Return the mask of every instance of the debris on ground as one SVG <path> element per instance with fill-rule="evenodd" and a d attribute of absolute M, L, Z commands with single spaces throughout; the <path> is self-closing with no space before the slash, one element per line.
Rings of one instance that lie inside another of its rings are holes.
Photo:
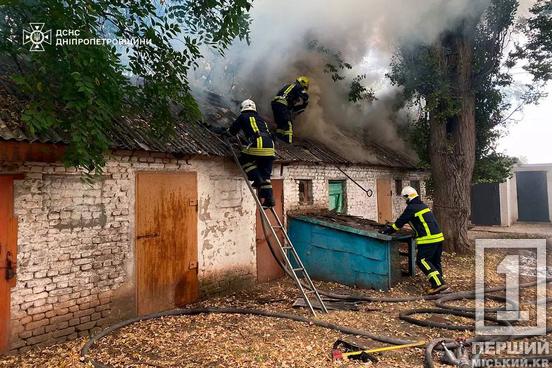
<path fill-rule="evenodd" d="M 350 339 L 359 338 L 309 324 L 287 320 L 255 316 L 230 314 L 208 314 L 204 315 L 167 317 L 140 322 L 127 326 L 100 340 L 91 350 L 90 357 L 102 363 L 117 367 L 315 367 L 423 367 L 423 348 L 411 348 L 374 354 L 380 360 L 377 364 L 351 360 L 334 362 L 332 358 L 332 346 L 338 339 L 345 338 Z M 374 334 L 395 337 L 411 341 L 428 340 L 440 337 L 462 339 L 472 337 L 473 331 L 452 331 L 416 326 L 398 319 L 399 312 L 416 308 L 435 308 L 431 300 L 396 303 L 359 303 L 359 311 L 344 310 L 332 311 L 328 315 L 318 314 L 317 319 L 340 325 L 369 331 Z M 261 309 L 311 317 L 308 309 L 292 307 L 299 293 L 291 280 L 284 278 L 274 282 L 259 284 L 252 288 L 196 303 L 188 307 L 233 307 Z M 0 357 L 0 367 L 84 367 L 79 361 L 79 352 L 86 339 L 78 339 L 70 342 L 33 350 L 17 356 Z M 446 253 L 443 258 L 446 279 L 454 291 L 474 289 L 474 257 Z M 316 283 L 319 289 L 346 294 L 359 294 L 384 297 L 393 297 L 422 294 L 425 281 L 419 272 L 417 277 L 406 279 L 388 292 L 356 289 L 333 283 Z M 496 254 L 487 264 L 489 285 L 504 285 L 504 275 L 496 273 L 496 266 L 502 258 Z M 440 320 L 455 324 L 473 324 L 473 320 L 453 316 L 439 315 Z M 369 349 L 387 346 L 379 342 L 363 339 L 363 345 Z M 522 301 L 534 297 L 534 290 L 523 290 L 521 294 Z M 417 315 L 416 318 L 437 318 L 433 315 Z M 525 276 L 521 282 L 532 281 Z M 466 300 L 466 305 L 473 305 L 472 301 Z"/>

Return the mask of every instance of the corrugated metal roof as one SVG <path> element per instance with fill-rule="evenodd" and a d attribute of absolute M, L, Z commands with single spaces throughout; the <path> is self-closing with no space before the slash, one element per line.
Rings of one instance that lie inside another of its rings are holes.
<path fill-rule="evenodd" d="M 146 121 L 142 120 L 136 120 L 125 119 L 114 122 L 110 136 L 113 142 L 114 148 L 130 150 L 139 150 L 182 154 L 189 155 L 203 155 L 228 156 L 230 153 L 224 144 L 218 139 L 216 135 L 199 123 L 179 123 L 175 128 L 174 134 L 166 138 L 158 138 L 151 134 L 151 130 Z"/>
<path fill-rule="evenodd" d="M 174 134 L 166 138 L 158 138 L 153 133 L 148 123 L 143 119 L 136 119 L 122 118 L 113 122 L 111 131 L 105 133 L 112 141 L 112 149 L 137 150 L 183 154 L 186 155 L 202 155 L 229 156 L 230 152 L 226 147 L 214 134 L 199 123 L 178 123 L 174 128 Z M 14 89 L 12 83 L 5 78 L 0 78 L 0 139 L 8 141 L 15 141 L 36 142 L 56 144 L 68 144 L 67 133 L 60 129 L 51 129 L 38 133 L 33 133 L 29 131 L 21 120 L 21 112 L 24 107 L 24 102 Z"/>
<path fill-rule="evenodd" d="M 138 150 L 189 155 L 206 155 L 226 157 L 230 156 L 230 152 L 223 142 L 202 123 L 194 123 L 180 122 L 175 127 L 175 133 L 167 138 L 158 138 L 153 134 L 148 123 L 143 119 L 134 119 L 125 118 L 115 121 L 107 135 L 112 139 L 114 149 Z M 374 154 L 368 155 L 365 160 L 350 161 L 322 144 L 309 140 L 296 139 L 293 145 L 278 141 L 276 142 L 277 160 L 284 162 L 324 163 L 338 165 L 357 164 L 387 166 L 406 168 L 415 168 L 408 158 L 400 157 L 397 153 L 375 144 L 363 144 L 363 147 Z M 7 140 L 61 144 L 67 143 L 66 135 L 63 131 L 52 129 L 40 134 L 33 134 L 27 130 L 19 118 L 24 104 L 11 84 L 4 78 L 0 78 L 0 139 Z M 206 92 L 195 97 L 203 113 L 205 124 L 220 126 L 229 126 L 234 120 L 236 115 L 228 106 L 233 105 L 235 101 L 227 101 L 222 97 L 212 93 Z"/>
<path fill-rule="evenodd" d="M 277 159 L 281 161 L 288 162 L 322 163 L 341 164 L 350 164 L 352 163 L 327 148 L 308 140 L 295 139 L 295 141 L 293 145 L 277 140 L 276 145 Z"/>

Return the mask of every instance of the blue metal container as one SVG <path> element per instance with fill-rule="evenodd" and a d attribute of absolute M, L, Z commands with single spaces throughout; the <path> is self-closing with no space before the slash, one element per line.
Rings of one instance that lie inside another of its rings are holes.
<path fill-rule="evenodd" d="M 288 217 L 288 229 L 289 235 L 295 247 L 311 278 L 318 280 L 334 282 L 356 287 L 389 290 L 402 276 L 400 261 L 399 246 L 406 242 L 409 246 L 409 272 L 412 276 L 414 272 L 415 244 L 410 236 L 390 236 L 377 233 L 379 232 L 359 229 L 306 216 Z"/>

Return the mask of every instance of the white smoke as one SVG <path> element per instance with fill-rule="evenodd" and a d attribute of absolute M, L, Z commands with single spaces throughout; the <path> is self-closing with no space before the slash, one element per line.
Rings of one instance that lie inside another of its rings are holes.
<path fill-rule="evenodd" d="M 308 75 L 311 79 L 310 100 L 309 107 L 296 121 L 294 128 L 299 136 L 314 138 L 327 144 L 339 152 L 356 156 L 366 154 L 356 147 L 351 147 L 351 142 L 358 142 L 360 138 L 377 142 L 402 151 L 411 153 L 397 133 L 408 110 L 401 105 L 399 89 L 390 85 L 385 76 L 397 44 L 406 42 L 431 44 L 447 27 L 453 27 L 458 19 L 474 14 L 489 4 L 490 0 L 300 0 L 281 0 L 277 1 L 259 0 L 254 2 L 252 12 L 251 45 L 240 42 L 233 44 L 223 57 L 212 54 L 207 57 L 204 67 L 197 72 L 201 80 L 210 90 L 238 101 L 248 98 L 254 99 L 263 115 L 271 118 L 270 101 L 280 88 L 300 75 Z M 341 71 L 350 81 L 333 82 L 328 74 L 323 72 L 327 60 L 322 54 L 306 46 L 312 39 L 328 49 L 341 52 L 342 58 L 353 65 L 353 69 Z M 363 84 L 375 90 L 378 100 L 372 103 L 352 104 L 346 100 L 351 78 L 359 74 L 367 74 Z"/>

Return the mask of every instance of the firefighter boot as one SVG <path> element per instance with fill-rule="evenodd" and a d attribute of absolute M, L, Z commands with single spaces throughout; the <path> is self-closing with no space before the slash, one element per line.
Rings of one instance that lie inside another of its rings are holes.
<path fill-rule="evenodd" d="M 271 184 L 270 184 L 265 183 L 260 186 L 259 191 L 259 198 L 261 201 L 263 207 L 266 208 L 270 208 L 275 206 L 275 203 Z"/>
<path fill-rule="evenodd" d="M 433 288 L 434 287 L 428 289 L 427 294 L 429 295 L 433 295 L 438 294 L 448 289 L 450 287 L 446 284 L 441 284 L 443 285 Z"/>

